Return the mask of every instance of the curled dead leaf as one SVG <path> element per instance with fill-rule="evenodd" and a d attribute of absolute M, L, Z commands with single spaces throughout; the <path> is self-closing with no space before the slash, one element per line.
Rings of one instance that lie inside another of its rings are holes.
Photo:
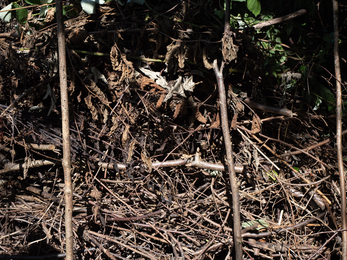
<path fill-rule="evenodd" d="M 102 195 L 102 193 L 94 186 L 92 191 L 91 192 L 90 196 L 94 198 L 98 201 L 101 199 Z"/>
<path fill-rule="evenodd" d="M 253 113 L 252 124 L 251 133 L 254 134 L 261 132 L 261 121 L 258 115 L 254 114 Z"/>
<path fill-rule="evenodd" d="M 152 162 L 150 158 L 151 157 L 148 157 L 145 151 L 142 151 L 141 154 L 141 158 L 144 163 L 148 169 L 149 173 L 150 172 L 152 171 Z"/>
<path fill-rule="evenodd" d="M 122 145 L 124 149 L 125 147 L 125 145 L 128 139 L 129 139 L 128 132 L 129 134 L 130 125 L 126 125 L 125 128 L 125 129 L 122 135 Z"/>

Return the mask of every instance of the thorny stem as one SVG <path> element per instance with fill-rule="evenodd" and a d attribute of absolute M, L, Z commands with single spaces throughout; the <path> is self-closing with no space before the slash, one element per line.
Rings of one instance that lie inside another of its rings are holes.
<path fill-rule="evenodd" d="M 220 109 L 222 128 L 225 146 L 226 151 L 228 168 L 230 183 L 232 194 L 233 220 L 233 231 L 234 239 L 235 259 L 238 260 L 242 260 L 242 246 L 241 227 L 240 214 L 239 193 L 236 175 L 234 167 L 234 163 L 232 155 L 232 144 L 229 131 L 227 108 L 225 89 L 222 72 L 223 72 L 224 63 L 223 61 L 219 71 L 217 61 L 217 60 L 214 60 L 213 64 L 214 72 L 215 72 L 218 86 L 220 103 Z"/>

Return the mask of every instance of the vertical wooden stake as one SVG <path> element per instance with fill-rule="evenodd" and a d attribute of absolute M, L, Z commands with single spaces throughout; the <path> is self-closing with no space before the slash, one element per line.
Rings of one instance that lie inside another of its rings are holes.
<path fill-rule="evenodd" d="M 73 204 L 72 195 L 71 164 L 70 140 L 69 123 L 69 109 L 67 81 L 66 61 L 65 37 L 63 19 L 62 0 L 57 0 L 56 3 L 57 27 L 58 33 L 58 42 L 59 64 L 59 76 L 60 82 L 61 102 L 62 124 L 63 148 L 63 159 L 62 163 L 64 172 L 65 192 L 64 190 L 65 198 L 65 225 L 66 247 L 66 260 L 73 260 L 73 239 L 72 218 Z"/>

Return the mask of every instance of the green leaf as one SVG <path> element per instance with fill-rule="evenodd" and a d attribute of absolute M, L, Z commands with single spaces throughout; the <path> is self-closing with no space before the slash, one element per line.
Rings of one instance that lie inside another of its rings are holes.
<path fill-rule="evenodd" d="M 11 11 L 7 12 L 0 12 L 0 19 L 4 21 L 5 22 L 10 22 L 10 20 L 12 17 Z M 12 3 L 11 3 L 2 9 L 1 10 L 1 11 L 8 10 L 12 9 Z"/>
<path fill-rule="evenodd" d="M 21 24 L 25 22 L 28 14 L 28 10 L 26 9 L 18 9 L 20 10 L 16 10 L 16 17 L 19 23 L 21 23 Z M 15 8 L 19 8 L 23 6 L 18 5 L 17 3 L 13 3 L 13 7 Z"/>
<path fill-rule="evenodd" d="M 96 11 L 96 4 L 103 4 L 105 3 L 104 0 L 82 0 L 81 2 L 81 6 L 84 11 L 89 14 L 94 14 Z"/>
<path fill-rule="evenodd" d="M 261 9 L 261 5 L 259 0 L 247 0 L 247 6 L 248 10 L 250 10 L 253 14 L 254 16 L 258 16 L 260 13 Z"/>
<path fill-rule="evenodd" d="M 266 173 L 271 180 L 275 182 L 277 182 L 278 174 L 275 170 L 271 170 L 267 172 Z"/>
<path fill-rule="evenodd" d="M 30 5 L 40 5 L 41 4 L 40 0 L 25 0 L 26 3 Z"/>
<path fill-rule="evenodd" d="M 225 14 L 224 10 L 217 10 L 213 13 L 221 19 L 224 17 L 224 12 Z"/>
<path fill-rule="evenodd" d="M 45 17 L 49 8 L 49 6 L 42 6 L 40 9 L 40 15 L 41 17 Z"/>
<path fill-rule="evenodd" d="M 257 226 L 256 230 L 260 230 L 264 228 L 269 227 L 269 223 L 262 219 L 256 219 L 252 221 L 243 222 L 242 225 L 242 227 L 245 228 L 251 227 L 257 224 L 258 224 L 258 228 Z"/>
<path fill-rule="evenodd" d="M 73 5 L 65 5 L 67 6 L 63 6 L 63 14 L 64 16 L 68 16 L 69 18 L 73 17 L 77 17 L 78 16 L 78 12 L 76 12 L 76 11 L 73 7 Z"/>
<path fill-rule="evenodd" d="M 295 166 L 292 167 L 298 172 L 300 172 L 300 168 Z"/>
<path fill-rule="evenodd" d="M 322 85 L 320 85 L 319 88 L 319 93 L 324 100 L 332 104 L 335 104 L 335 96 L 330 90 L 330 89 Z"/>
<path fill-rule="evenodd" d="M 145 2 L 145 0 L 129 0 L 127 1 L 128 5 L 130 3 L 135 3 L 141 5 L 143 5 Z"/>

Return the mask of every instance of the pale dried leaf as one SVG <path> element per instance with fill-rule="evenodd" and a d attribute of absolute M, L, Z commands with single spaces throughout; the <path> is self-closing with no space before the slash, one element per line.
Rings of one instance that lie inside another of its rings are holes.
<path fill-rule="evenodd" d="M 102 195 L 102 193 L 94 186 L 92 191 L 91 192 L 90 196 L 94 198 L 98 201 L 101 199 Z"/>
<path fill-rule="evenodd" d="M 104 108 L 103 113 L 103 122 L 105 125 L 108 119 L 109 113 L 107 108 Z"/>
<path fill-rule="evenodd" d="M 193 76 L 188 77 L 190 78 L 186 77 L 183 79 L 183 83 L 182 86 L 185 91 L 193 92 L 194 90 L 194 86 L 195 88 L 196 83 L 193 82 Z"/>
<path fill-rule="evenodd" d="M 163 88 L 165 89 L 169 89 L 168 82 L 167 84 L 166 78 L 160 75 L 161 74 L 160 72 L 156 72 L 143 68 L 139 68 L 140 71 L 145 75 L 151 79 L 157 84 Z"/>
<path fill-rule="evenodd" d="M 49 8 L 46 14 L 46 16 L 44 21 L 47 25 L 47 23 L 51 23 L 54 19 L 55 15 L 55 8 Z"/>
<path fill-rule="evenodd" d="M 29 168 L 30 165 L 32 161 L 30 157 L 26 156 L 24 160 L 23 167 L 23 178 L 26 179 Z"/>
<path fill-rule="evenodd" d="M 136 142 L 136 140 L 134 140 L 130 143 L 129 147 L 127 161 L 125 162 L 129 163 L 131 160 L 134 153 L 135 146 Z"/>
<path fill-rule="evenodd" d="M 121 61 L 120 56 L 117 45 L 115 44 L 114 44 L 111 49 L 110 56 L 111 63 L 113 68 L 113 70 L 118 71 L 122 71 L 122 65 Z"/>
<path fill-rule="evenodd" d="M 122 145 L 124 149 L 125 147 L 125 145 L 129 137 L 128 136 L 129 131 L 130 127 L 130 125 L 126 125 L 125 128 L 125 129 L 122 135 Z"/>
<path fill-rule="evenodd" d="M 84 99 L 85 103 L 90 111 L 91 114 L 94 121 L 98 120 L 98 113 L 96 108 L 95 108 L 91 99 L 91 95 L 89 95 L 85 98 Z"/>
<path fill-rule="evenodd" d="M 86 83 L 85 83 L 88 88 L 99 98 L 102 103 L 108 106 L 110 102 L 108 100 L 105 94 L 96 84 L 93 80 L 89 80 L 88 84 L 89 83 L 91 84 L 87 85 L 87 81 Z"/>
<path fill-rule="evenodd" d="M 112 125 L 111 129 L 110 130 L 107 134 L 107 136 L 109 136 L 113 135 L 113 134 L 118 127 L 118 123 L 117 116 L 113 114 L 111 117 Z"/>
<path fill-rule="evenodd" d="M 254 134 L 261 132 L 261 121 L 258 115 L 254 114 L 253 113 L 252 124 L 251 133 Z"/>
<path fill-rule="evenodd" d="M 152 171 L 152 162 L 150 158 L 151 157 L 148 157 L 145 151 L 142 151 L 141 154 L 141 158 L 144 163 L 148 169 L 149 173 Z"/>

